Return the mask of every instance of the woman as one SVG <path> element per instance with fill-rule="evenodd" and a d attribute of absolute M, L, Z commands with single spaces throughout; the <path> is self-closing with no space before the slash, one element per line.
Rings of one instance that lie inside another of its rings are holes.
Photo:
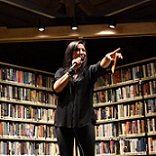
<path fill-rule="evenodd" d="M 98 77 L 104 74 L 105 70 L 115 58 L 122 59 L 122 54 L 117 52 L 121 49 L 119 48 L 113 52 L 109 53 L 100 61 L 93 65 L 87 66 L 87 60 L 86 45 L 84 41 L 80 40 L 78 41 L 73 41 L 67 46 L 64 57 L 64 61 L 62 67 L 56 71 L 53 85 L 53 89 L 58 96 L 58 103 L 56 111 L 56 118 L 55 123 L 58 142 L 60 152 L 61 156 L 73 156 L 73 149 L 74 139 L 75 137 L 81 156 L 94 156 L 95 140 L 94 126 L 96 119 L 94 112 L 93 105 L 93 94 L 94 84 Z"/>

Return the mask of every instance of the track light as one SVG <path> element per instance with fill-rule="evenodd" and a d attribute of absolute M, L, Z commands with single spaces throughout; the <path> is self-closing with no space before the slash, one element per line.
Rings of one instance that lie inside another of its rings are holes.
<path fill-rule="evenodd" d="M 116 24 L 109 24 L 109 26 L 110 28 L 115 29 L 116 28 Z"/>
<path fill-rule="evenodd" d="M 116 27 L 116 18 L 114 17 L 112 17 L 109 24 L 109 28 L 115 29 Z"/>
<path fill-rule="evenodd" d="M 39 26 L 38 29 L 40 31 L 44 31 L 45 29 L 45 27 L 43 26 Z"/>
<path fill-rule="evenodd" d="M 76 23 L 72 25 L 71 28 L 73 30 L 77 30 L 78 28 L 77 24 Z"/>
<path fill-rule="evenodd" d="M 38 30 L 40 31 L 44 31 L 45 29 L 45 27 L 43 23 L 43 18 L 41 16 L 39 19 L 39 25 Z"/>
<path fill-rule="evenodd" d="M 75 16 L 74 16 L 72 25 L 71 26 L 72 31 L 73 30 L 77 30 L 78 28 L 78 26 L 76 22 Z"/>

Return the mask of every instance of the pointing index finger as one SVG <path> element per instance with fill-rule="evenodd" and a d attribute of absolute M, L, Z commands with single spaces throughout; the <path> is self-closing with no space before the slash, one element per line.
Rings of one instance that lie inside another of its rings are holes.
<path fill-rule="evenodd" d="M 118 48 L 115 50 L 114 50 L 113 54 L 114 54 L 120 51 L 122 49 L 120 47 Z"/>

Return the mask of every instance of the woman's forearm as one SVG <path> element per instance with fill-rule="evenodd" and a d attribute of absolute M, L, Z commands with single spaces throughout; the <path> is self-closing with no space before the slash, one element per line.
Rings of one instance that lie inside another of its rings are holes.
<path fill-rule="evenodd" d="M 55 92 L 59 93 L 60 92 L 65 88 L 69 81 L 70 77 L 68 73 L 65 73 L 64 75 L 55 82 L 53 88 Z"/>

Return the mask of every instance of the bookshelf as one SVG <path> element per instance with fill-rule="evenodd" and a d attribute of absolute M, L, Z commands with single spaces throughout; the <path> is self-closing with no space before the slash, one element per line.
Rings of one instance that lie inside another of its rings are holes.
<path fill-rule="evenodd" d="M 59 155 L 59 152 L 55 133 L 54 132 L 54 119 L 57 101 L 57 97 L 55 95 L 52 90 L 52 84 L 53 74 L 51 73 L 35 69 L 0 62 L 0 155 L 33 155 L 37 156 L 42 155 L 47 155 L 55 156 Z"/>
<path fill-rule="evenodd" d="M 110 69 L 106 71 L 104 75 L 98 78 L 97 82 L 95 83 L 93 99 L 97 120 L 95 128 L 96 142 L 95 146 L 95 150 L 96 156 L 101 156 L 109 155 L 120 156 L 129 155 L 133 156 L 140 155 L 156 155 L 156 57 L 143 60 L 132 63 L 117 67 L 113 75 Z"/>

